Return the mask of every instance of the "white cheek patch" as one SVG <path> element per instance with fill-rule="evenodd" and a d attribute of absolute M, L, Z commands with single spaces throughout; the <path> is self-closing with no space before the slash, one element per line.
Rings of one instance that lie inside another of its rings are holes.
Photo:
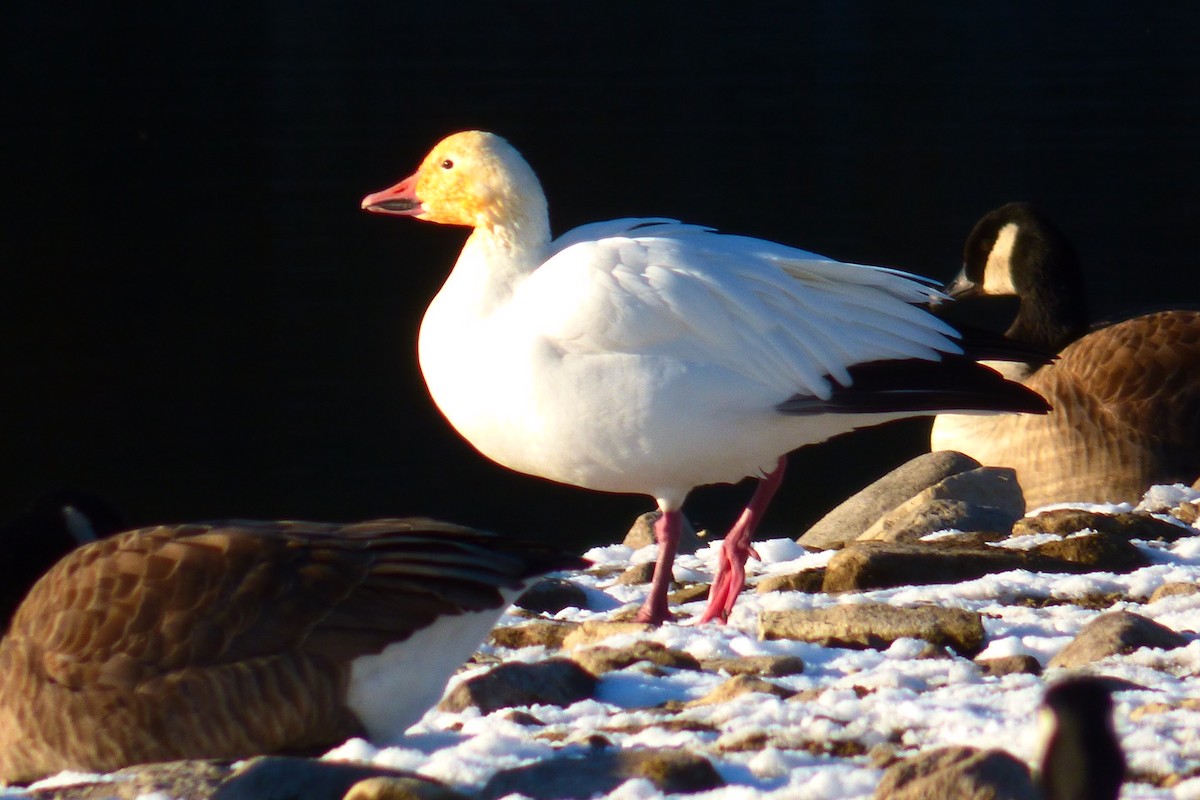
<path fill-rule="evenodd" d="M 1057 714 L 1043 706 L 1037 711 L 1037 733 L 1039 740 L 1039 750 L 1037 757 L 1039 765 L 1045 759 L 1053 738 L 1058 732 L 1058 723 Z"/>
<path fill-rule="evenodd" d="M 1012 253 L 1018 230 L 1017 223 L 1008 223 L 1000 230 L 989 254 L 985 267 L 982 287 L 985 294 L 992 295 L 1017 295 L 1012 276 Z"/>

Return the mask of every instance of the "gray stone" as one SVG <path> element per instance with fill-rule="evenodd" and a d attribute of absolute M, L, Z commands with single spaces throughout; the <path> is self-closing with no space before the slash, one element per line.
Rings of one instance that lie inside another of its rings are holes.
<path fill-rule="evenodd" d="M 1008 753 L 997 749 L 980 751 L 975 748 L 956 746 L 928 751 L 896 763 L 885 770 L 873 796 L 874 800 L 1028 800 L 1041 796 L 1035 789 L 1029 766 Z"/>
<path fill-rule="evenodd" d="M 494 628 L 489 635 L 488 640 L 491 644 L 512 649 L 534 646 L 543 646 L 549 649 L 560 649 L 567 636 L 578 627 L 578 623 L 542 620 L 535 620 L 522 624 Z"/>
<path fill-rule="evenodd" d="M 1013 527 L 1013 536 L 1045 533 L 1067 535 L 1087 529 L 1125 539 L 1174 541 L 1184 537 L 1195 535 L 1196 531 L 1185 528 L 1143 512 L 1117 512 L 1105 513 L 1076 509 L 1055 509 L 1018 520 Z"/>
<path fill-rule="evenodd" d="M 975 662 L 985 676 L 997 677 L 1010 674 L 1026 674 L 1039 675 L 1043 672 L 1040 663 L 1035 657 L 1028 655 L 1014 655 L 988 659 L 977 659 Z"/>
<path fill-rule="evenodd" d="M 252 758 L 242 764 L 217 790 L 211 800 L 340 800 L 360 782 L 372 778 L 384 778 L 399 782 L 409 794 L 392 794 L 388 800 L 460 800 L 463 796 L 434 780 L 412 773 L 364 764 L 277 756 Z M 358 800 L 367 800 L 361 794 Z"/>
<path fill-rule="evenodd" d="M 759 636 L 763 639 L 784 639 L 805 641 L 828 646 L 862 649 L 885 649 L 900 637 L 922 639 L 936 645 L 953 647 L 960 654 L 970 657 L 981 651 L 985 637 L 980 614 L 962 609 L 927 606 L 910 608 L 896 607 L 880 603 L 864 603 L 805 610 L 763 611 L 759 618 Z"/>
<path fill-rule="evenodd" d="M 686 585 L 675 591 L 668 593 L 668 600 L 671 605 L 679 605 L 700 600 L 706 599 L 710 593 L 711 585 L 707 583 L 695 583 Z"/>
<path fill-rule="evenodd" d="M 740 674 L 732 677 L 705 696 L 687 703 L 687 707 L 694 707 L 724 703 L 742 695 L 752 693 L 759 693 L 785 699 L 795 695 L 795 691 L 786 688 L 752 675 Z"/>
<path fill-rule="evenodd" d="M 533 585 L 517 598 L 515 606 L 536 613 L 555 614 L 567 608 L 587 609 L 587 595 L 581 587 L 570 581 L 558 578 L 544 578 Z"/>
<path fill-rule="evenodd" d="M 1124 540 L 1098 534 L 1042 544 L 1027 551 L 979 545 L 971 541 L 959 542 L 956 537 L 929 542 L 894 543 L 888 542 L 854 542 L 837 554 L 827 563 L 823 591 L 829 593 L 958 582 L 1016 569 L 1074 574 L 1095 571 L 1128 572 L 1148 564 L 1149 560 L 1137 547 Z"/>
<path fill-rule="evenodd" d="M 1200 505 L 1190 501 L 1182 501 L 1178 507 L 1170 509 L 1169 513 L 1177 519 L 1189 525 L 1193 525 L 1200 517 Z"/>
<path fill-rule="evenodd" d="M 1113 655 L 1126 654 L 1143 647 L 1171 649 L 1188 645 L 1189 638 L 1143 616 L 1125 611 L 1118 611 L 1100 615 L 1087 624 L 1073 640 L 1050 660 L 1048 668 L 1077 668 Z"/>
<path fill-rule="evenodd" d="M 1031 557 L 1065 561 L 1091 571 L 1103 571 L 1125 573 L 1150 565 L 1150 558 L 1125 537 L 1105 532 L 1088 535 L 1074 536 L 1055 541 L 1044 542 L 1028 551 Z M 1047 565 L 1041 565 L 1042 571 L 1054 571 Z"/>
<path fill-rule="evenodd" d="M 840 547 L 857 538 L 882 516 L 918 493 L 952 475 L 980 467 L 979 463 L 968 456 L 952 451 L 940 451 L 924 454 L 902 465 L 860 491 L 829 512 L 798 539 L 798 543 L 806 547 L 817 549 L 832 549 Z"/>
<path fill-rule="evenodd" d="M 1172 582 L 1163 584 L 1156 588 L 1149 598 L 1147 602 L 1152 603 L 1164 598 L 1174 596 L 1188 596 L 1196 594 L 1200 594 L 1200 586 L 1194 583 L 1176 582 Z"/>
<path fill-rule="evenodd" d="M 574 651 L 572 658 L 592 674 L 598 676 L 610 671 L 619 670 L 640 662 L 648 662 L 657 666 L 677 669 L 700 670 L 701 666 L 695 657 L 685 652 L 668 648 L 660 643 L 642 640 L 623 648 L 615 648 L 604 646 L 591 647 Z"/>
<path fill-rule="evenodd" d="M 27 792 L 28 796 L 41 800 L 133 800 L 144 795 L 160 792 L 178 800 L 208 800 L 231 772 L 228 766 L 205 760 L 184 760 L 133 766 L 118 770 L 98 781 L 88 781 L 62 786 L 54 786 Z"/>
<path fill-rule="evenodd" d="M 804 670 L 804 661 L 799 657 L 787 655 L 760 655 L 726 659 L 715 659 L 703 661 L 702 666 L 706 672 L 723 672 L 730 675 L 751 675 L 775 677 L 802 674 Z"/>
<path fill-rule="evenodd" d="M 952 475 L 924 489 L 879 518 L 858 538 L 866 540 L 882 539 L 895 541 L 886 534 L 892 529 L 912 524 L 922 511 L 936 501 L 955 501 L 972 507 L 993 509 L 991 519 L 999 520 L 998 529 L 1007 533 L 1024 512 L 1024 498 L 1013 469 L 1003 467 L 979 467 Z M 989 525 L 977 529 L 989 530 Z M 958 528 L 962 530 L 973 530 L 976 528 Z"/>
<path fill-rule="evenodd" d="M 622 542 L 626 546 L 637 549 L 650 545 L 656 544 L 654 525 L 662 514 L 658 510 L 642 514 L 636 519 Z M 701 547 L 705 545 L 705 541 L 699 536 L 689 521 L 685 518 L 682 525 L 677 553 L 686 554 L 694 553 Z"/>
<path fill-rule="evenodd" d="M 799 572 L 779 575 L 768 575 L 759 580 L 755 587 L 756 593 L 783 592 L 795 592 L 816 593 L 822 591 L 825 572 L 824 568 L 803 570 Z"/>
<path fill-rule="evenodd" d="M 442 710 L 458 712 L 473 706 L 478 708 L 485 714 L 499 709 L 539 704 L 567 706 L 594 695 L 597 679 L 580 665 L 568 659 L 557 658 L 535 663 L 509 662 L 460 683 L 444 697 L 438 707 Z"/>
<path fill-rule="evenodd" d="M 409 777 L 384 777 L 380 776 L 363 780 L 353 785 L 344 796 L 344 800 L 470 800 L 467 796 L 442 785 L 425 778 Z"/>
<path fill-rule="evenodd" d="M 873 540 L 886 541 L 914 541 L 934 532 L 952 530 L 968 532 L 981 531 L 1008 533 L 1019 515 L 1004 509 L 978 505 L 959 500 L 943 499 L 933 499 L 921 505 L 911 506 L 904 504 L 883 517 L 860 537 L 859 541 Z"/>
<path fill-rule="evenodd" d="M 621 573 L 616 582 L 621 585 L 643 585 L 651 582 L 655 569 L 655 562 L 643 562 L 643 563 L 631 565 Z"/>
<path fill-rule="evenodd" d="M 576 627 L 563 641 L 563 649 L 570 651 L 582 647 L 597 643 L 613 636 L 631 634 L 647 634 L 656 630 L 655 626 L 634 621 L 615 621 L 602 619 L 586 620 Z"/>
<path fill-rule="evenodd" d="M 481 800 L 492 800 L 517 793 L 533 800 L 551 800 L 587 798 L 609 793 L 628 780 L 636 778 L 645 778 L 666 794 L 694 793 L 722 787 L 724 783 L 708 760 L 687 750 L 677 749 L 651 750 L 647 749 L 629 750 L 596 749 L 584 755 L 553 758 L 525 766 L 499 772 L 490 779 L 480 794 Z"/>

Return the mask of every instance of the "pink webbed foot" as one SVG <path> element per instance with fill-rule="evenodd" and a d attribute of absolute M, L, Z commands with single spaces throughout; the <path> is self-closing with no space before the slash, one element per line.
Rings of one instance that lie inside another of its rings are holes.
<path fill-rule="evenodd" d="M 674 619 L 667 599 L 673 575 L 673 564 L 678 544 L 682 521 L 681 511 L 676 510 L 663 512 L 655 524 L 655 537 L 659 548 L 653 577 L 648 596 L 636 616 L 636 621 L 657 625 Z"/>
<path fill-rule="evenodd" d="M 750 556 L 759 557 L 752 545 L 752 539 L 762 516 L 781 483 L 786 465 L 786 457 L 781 457 L 773 471 L 763 477 L 746 508 L 726 537 L 719 553 L 716 573 L 710 591 L 708 604 L 700 620 L 701 624 L 715 619 L 721 622 L 726 621 L 736 602 L 737 598 L 744 586 L 746 562 Z"/>
<path fill-rule="evenodd" d="M 748 512 L 743 512 L 742 516 L 725 538 L 718 556 L 717 570 L 710 591 L 708 604 L 700 620 L 702 623 L 715 619 L 721 622 L 726 621 L 745 583 L 745 564 L 750 556 L 759 557 L 751 543 L 754 525 L 748 524 Z"/>

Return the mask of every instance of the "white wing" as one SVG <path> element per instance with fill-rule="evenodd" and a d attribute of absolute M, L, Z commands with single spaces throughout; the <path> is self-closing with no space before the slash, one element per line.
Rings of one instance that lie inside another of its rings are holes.
<path fill-rule="evenodd" d="M 709 229 L 656 219 L 632 219 L 593 224 L 571 231 L 555 243 L 556 252 L 518 288 L 510 310 L 564 355 L 623 353 L 662 358 L 731 370 L 757 383 L 780 389 L 780 399 L 802 392 L 827 400 L 832 390 L 830 379 L 849 386 L 848 368 L 862 362 L 908 358 L 936 360 L 939 352 L 960 352 L 953 329 L 916 305 L 939 295 L 924 279 L 891 269 L 838 262 L 813 253 L 748 237 L 719 234 Z"/>

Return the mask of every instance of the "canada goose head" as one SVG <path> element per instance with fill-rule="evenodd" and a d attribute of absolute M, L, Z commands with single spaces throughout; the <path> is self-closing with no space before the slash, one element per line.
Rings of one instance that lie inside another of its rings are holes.
<path fill-rule="evenodd" d="M 1084 674 L 1057 681 L 1046 690 L 1039 714 L 1039 725 L 1042 736 L 1042 751 L 1037 778 L 1046 800 L 1116 800 L 1125 776 L 1126 763 L 1112 720 L 1113 705 L 1111 693 L 1119 688 L 1133 688 L 1133 684 Z"/>
<path fill-rule="evenodd" d="M 979 220 L 966 240 L 961 273 L 946 286 L 946 292 L 957 299 L 979 296 L 1017 296 L 1020 300 L 1019 311 L 1006 334 L 1011 338 L 1037 346 L 1049 352 L 1056 352 L 1088 331 L 1089 317 L 1082 274 L 1074 248 L 1063 234 L 1040 212 L 1028 203 L 1014 201 L 991 211 Z"/>
<path fill-rule="evenodd" d="M 78 546 L 110 535 L 127 527 L 122 515 L 106 501 L 89 493 L 74 489 L 59 489 L 45 493 L 0 529 L 0 539 L 4 544 L 6 555 L 0 562 L 0 629 L 6 628 L 17 606 L 36 581 L 61 558 Z"/>

